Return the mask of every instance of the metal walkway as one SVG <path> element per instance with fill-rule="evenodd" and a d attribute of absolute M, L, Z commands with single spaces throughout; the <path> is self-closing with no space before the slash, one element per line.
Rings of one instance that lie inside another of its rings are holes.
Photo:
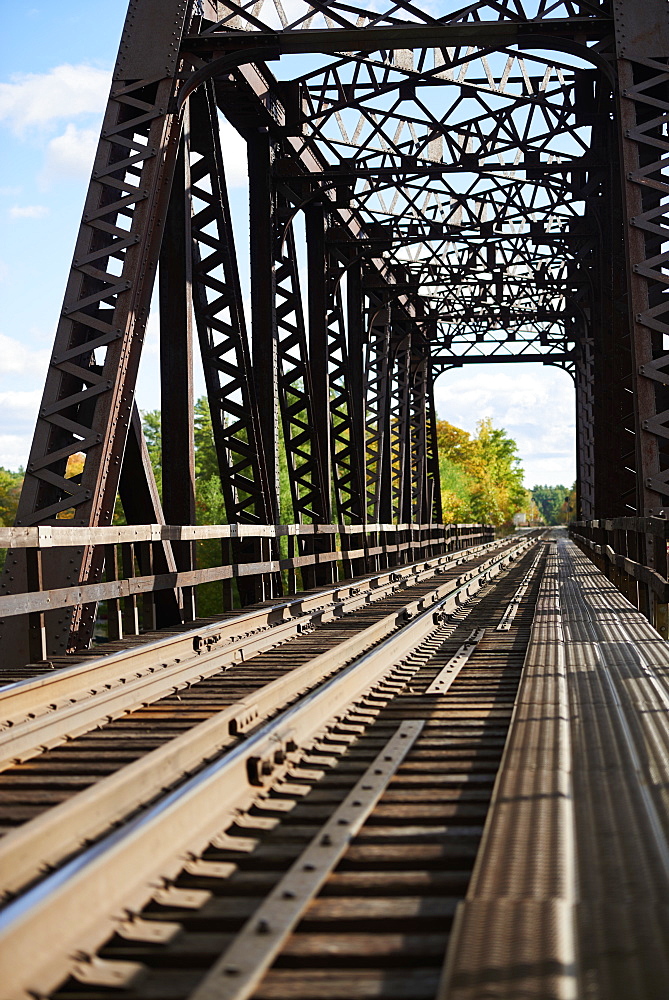
<path fill-rule="evenodd" d="M 508 997 L 658 997 L 665 995 L 669 981 L 669 925 L 666 908 L 669 887 L 669 646 L 579 550 L 562 536 L 548 557 L 514 716 L 475 872 L 458 919 L 450 952 L 447 984 L 439 998 Z"/>

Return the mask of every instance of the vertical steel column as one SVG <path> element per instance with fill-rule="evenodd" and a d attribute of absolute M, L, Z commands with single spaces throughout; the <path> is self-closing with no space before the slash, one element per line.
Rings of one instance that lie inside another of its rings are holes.
<path fill-rule="evenodd" d="M 589 195 L 586 200 L 586 215 L 599 235 L 590 270 L 588 305 L 592 345 L 594 386 L 593 405 L 594 439 L 594 518 L 626 516 L 637 512 L 637 499 L 633 380 L 626 274 L 620 158 L 621 153 L 615 118 L 615 98 L 609 81 L 601 74 L 593 90 L 595 119 L 585 115 L 584 124 L 592 124 L 592 152 L 602 167 L 588 172 Z"/>
<path fill-rule="evenodd" d="M 614 7 L 618 61 L 619 97 L 619 127 L 621 135 L 627 269 L 632 325 L 638 448 L 638 477 L 641 503 L 639 513 L 656 513 L 667 501 L 669 470 L 661 465 L 659 439 L 669 419 L 669 414 L 658 411 L 655 388 L 668 380 L 669 355 L 663 354 L 661 340 L 654 334 L 669 334 L 669 325 L 665 316 L 669 307 L 657 293 L 664 288 L 663 267 L 669 258 L 669 252 L 661 250 L 662 242 L 669 242 L 669 229 L 660 197 L 669 195 L 669 184 L 664 178 L 663 154 L 669 153 L 669 143 L 663 133 L 663 125 L 669 109 L 669 68 L 665 59 L 669 48 L 669 6 L 662 0 L 649 0 L 641 6 L 630 0 L 620 0 Z"/>
<path fill-rule="evenodd" d="M 428 359 L 426 407 L 426 418 L 427 430 L 426 437 L 428 490 L 431 497 L 430 509 L 426 512 L 427 520 L 431 523 L 441 524 L 443 520 L 439 456 L 437 434 L 437 417 L 434 393 L 434 387 L 435 375 Z"/>
<path fill-rule="evenodd" d="M 191 237 L 190 172 L 184 145 L 189 141 L 189 124 L 187 110 L 184 119 L 184 127 L 167 214 L 159 264 L 161 407 L 162 493 L 163 513 L 168 524 L 186 525 L 195 524 L 195 459 L 194 455 L 192 279 Z M 195 545 L 190 541 L 173 544 L 175 561 L 179 571 L 189 571 L 195 567 Z M 185 622 L 195 618 L 195 588 L 187 588 L 181 591 L 182 616 Z"/>
<path fill-rule="evenodd" d="M 427 508 L 427 442 L 426 409 L 428 366 L 425 345 L 416 345 L 412 352 L 410 392 L 411 452 L 413 516 L 412 520 L 419 524 L 424 524 L 428 519 Z"/>
<path fill-rule="evenodd" d="M 366 462 L 368 517 L 373 522 L 390 522 L 392 514 L 391 504 L 389 410 L 390 394 L 390 315 L 387 306 L 371 304 L 371 315 L 369 328 L 366 359 Z"/>
<path fill-rule="evenodd" d="M 332 484 L 337 515 L 339 522 L 360 523 L 364 502 L 364 490 L 360 458 L 358 429 L 355 424 L 355 412 L 359 411 L 362 395 L 358 401 L 358 408 L 354 410 L 351 366 L 346 331 L 346 317 L 343 300 L 342 285 L 346 273 L 345 269 L 346 259 L 338 247 L 330 245 L 326 247 L 327 259 L 327 328 L 331 426 Z M 359 356 L 355 362 L 355 367 L 361 363 Z"/>
<path fill-rule="evenodd" d="M 232 523 L 267 523 L 271 507 L 269 479 L 261 438 L 259 406 L 249 349 L 232 223 L 222 156 L 216 109 L 209 88 L 201 88 L 191 99 L 190 171 L 191 227 L 193 254 L 193 289 L 195 313 L 222 488 L 228 520 Z"/>
<path fill-rule="evenodd" d="M 313 393 L 308 355 L 307 337 L 293 225 L 291 221 L 279 239 L 276 255 L 276 307 L 279 361 L 279 396 L 283 434 L 294 519 L 299 522 L 323 519 L 323 494 L 327 491 L 315 439 L 315 423 L 312 410 Z M 290 211 L 288 205 L 280 200 L 279 207 L 286 212 Z"/>
<path fill-rule="evenodd" d="M 594 418 L 593 409 L 594 389 L 593 350 L 592 339 L 587 332 L 579 342 L 577 348 L 575 388 L 576 392 L 576 441 L 577 463 L 577 489 L 579 517 L 589 519 L 594 517 L 595 505 L 594 436 Z"/>
<path fill-rule="evenodd" d="M 349 370 L 351 415 L 350 413 L 352 443 L 358 467 L 358 480 L 361 484 L 361 492 L 364 497 L 364 477 L 361 472 L 364 465 L 365 420 L 365 384 L 364 363 L 365 341 L 364 310 L 362 275 L 362 264 L 359 258 L 353 260 L 347 268 L 347 315 L 348 337 L 348 364 Z M 366 518 L 366 503 L 362 500 L 359 515 L 362 524 Z"/>
<path fill-rule="evenodd" d="M 314 422 L 314 444 L 318 453 L 318 464 L 323 476 L 323 486 L 321 523 L 329 524 L 332 519 L 332 508 L 331 495 L 332 486 L 329 359 L 327 314 L 328 310 L 328 295 L 326 270 L 327 260 L 325 240 L 326 222 L 323 203 L 311 201 L 305 209 L 305 221 L 307 253 L 309 336 L 309 367 L 311 375 L 312 399 L 312 410 Z M 335 564 L 327 563 L 315 566 L 314 579 L 317 586 L 332 582 Z M 313 554 L 330 552 L 335 537 L 328 535 L 313 537 Z"/>
<path fill-rule="evenodd" d="M 327 317 L 328 302 L 327 289 L 325 235 L 326 221 L 322 203 L 310 203 L 305 210 L 305 219 L 307 254 L 309 335 L 309 363 L 313 396 L 312 403 L 316 446 L 325 487 L 321 517 L 323 523 L 330 523 L 332 514 L 331 493 L 330 392 Z"/>
<path fill-rule="evenodd" d="M 276 490 L 272 484 L 262 440 L 260 412 L 246 329 L 234 238 L 221 149 L 217 112 L 210 86 L 200 88 L 191 98 L 191 181 L 194 305 L 216 450 L 227 517 L 230 522 L 265 524 L 275 520 Z M 240 599 L 244 605 L 265 595 L 259 580 L 240 576 L 237 582 Z M 232 545 L 235 561 L 258 561 L 262 558 L 259 546 L 255 541 L 238 540 Z M 266 409 L 272 413 L 271 396 Z"/>
<path fill-rule="evenodd" d="M 351 510 L 351 523 L 365 524 L 367 519 L 365 445 L 365 374 L 364 370 L 365 352 L 365 311 L 361 260 L 358 256 L 347 265 L 346 286 L 347 329 L 348 336 L 347 351 L 350 394 L 350 428 L 352 456 L 351 460 L 355 465 L 355 472 L 358 485 L 358 507 Z M 352 560 L 350 569 L 353 575 L 363 574 L 368 568 L 366 558 Z M 365 535 L 348 535 L 349 544 L 352 549 L 362 549 Z"/>
<path fill-rule="evenodd" d="M 396 346 L 391 395 L 390 431 L 391 437 L 391 472 L 393 511 L 393 517 L 400 523 L 411 522 L 411 426 L 409 416 L 410 381 L 411 375 L 411 334 L 409 334 Z"/>
<path fill-rule="evenodd" d="M 279 499 L 278 439 L 278 357 L 274 257 L 274 217 L 275 207 L 271 172 L 273 153 L 268 130 L 264 127 L 249 134 L 247 147 L 249 179 L 252 350 L 253 372 L 258 399 L 263 401 L 260 410 L 260 429 L 269 485 L 267 516 L 271 522 L 278 523 Z"/>

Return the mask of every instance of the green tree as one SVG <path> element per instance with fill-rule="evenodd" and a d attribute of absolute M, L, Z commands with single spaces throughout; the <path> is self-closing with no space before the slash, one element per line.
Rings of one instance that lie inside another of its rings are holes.
<path fill-rule="evenodd" d="M 143 432 L 159 494 L 162 500 L 162 450 L 161 417 L 160 410 L 141 411 Z"/>
<path fill-rule="evenodd" d="M 4 526 L 13 526 L 16 518 L 16 514 L 24 476 L 22 468 L 17 473 L 0 466 L 0 523 Z"/>
<path fill-rule="evenodd" d="M 560 512 L 566 498 L 570 492 L 569 488 L 562 485 L 553 486 L 543 485 L 539 485 L 532 488 L 531 492 L 533 499 L 540 511 L 546 523 L 550 525 L 561 523 L 560 518 Z"/>

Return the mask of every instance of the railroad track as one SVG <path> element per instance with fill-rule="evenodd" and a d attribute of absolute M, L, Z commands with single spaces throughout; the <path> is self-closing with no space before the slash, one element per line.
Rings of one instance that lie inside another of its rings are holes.
<path fill-rule="evenodd" d="M 11 685 L 0 692 L 6 723 L 0 737 L 6 767 L 21 753 L 34 760 L 0 775 L 0 829 L 11 835 L 0 841 L 0 893 L 6 897 L 41 871 L 186 776 L 254 725 L 397 628 L 418 609 L 445 594 L 453 607 L 516 555 L 516 545 L 506 542 L 361 580 L 353 585 L 302 596 L 294 601 L 230 616 L 227 621 L 163 636 L 106 659 L 90 659 L 32 681 Z M 291 630 L 287 637 L 283 619 L 287 605 L 292 611 Z M 147 683 L 151 688 L 158 702 L 146 703 Z M 180 686 L 175 685 L 174 669 L 182 671 Z M 21 837 L 11 833 L 21 826 Z M 207 643 L 212 634 L 219 642 Z"/>
<path fill-rule="evenodd" d="M 9 960 L 1 975 L 9 998 L 51 994 L 71 974 L 58 996 L 99 996 L 113 987 L 130 996 L 190 996 L 208 964 L 214 965 L 194 997 L 258 996 L 259 970 L 270 968 L 268 996 L 384 996 L 363 991 L 382 974 L 392 982 L 388 996 L 430 997 L 454 902 L 466 887 L 522 665 L 541 562 L 528 538 L 380 575 L 352 588 L 336 588 L 270 609 L 257 610 L 153 643 L 167 676 L 177 643 L 195 659 L 207 657 L 180 691 L 169 676 L 169 696 L 125 702 L 123 718 L 80 716 L 87 699 L 52 697 L 58 681 L 73 685 L 102 667 L 91 661 L 5 690 L 8 699 L 37 694 L 47 711 L 32 706 L 21 746 L 27 760 L 0 778 L 0 813 L 8 833 L 0 842 L 3 890 L 10 899 L 0 914 L 0 947 Z M 89 697 L 110 704 L 127 685 L 129 669 L 158 690 L 155 675 L 136 666 L 147 650 L 139 646 L 117 657 L 114 678 Z M 304 917 L 305 906 L 318 913 L 334 884 L 343 923 L 333 929 L 334 941 L 352 938 L 341 953 L 322 936 L 336 917 Z M 361 965 L 363 993 L 348 993 L 341 975 L 337 993 L 326 992 L 341 954 L 349 971 Z M 409 920 L 419 936 L 406 953 L 398 943 Z M 305 919 L 314 923 L 307 940 L 290 932 Z M 292 860 L 294 881 L 271 888 Z M 275 908 L 293 915 L 275 929 Z M 413 885 L 408 860 L 421 862 Z M 253 922 L 238 936 L 239 923 L 253 914 Z M 381 927 L 377 941 L 366 940 L 376 924 Z M 232 957 L 217 959 L 230 943 Z M 72 734 L 61 728 L 75 717 Z M 397 902 L 382 912 L 387 895 Z M 294 992 L 300 976 L 306 993 Z M 39 752 L 51 740 L 61 745 Z"/>

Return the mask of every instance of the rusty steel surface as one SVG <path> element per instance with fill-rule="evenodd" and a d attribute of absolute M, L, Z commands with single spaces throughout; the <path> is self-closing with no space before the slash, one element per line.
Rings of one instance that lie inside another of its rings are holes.
<path fill-rule="evenodd" d="M 669 4 L 664 0 L 500 0 L 346 3 L 335 0 L 130 0 L 13 529 L 0 529 L 8 553 L 0 588 L 0 636 L 7 686 L 0 689 L 0 815 L 2 1000 L 104 1000 L 294 1000 L 665 999 L 669 977 L 668 636 L 669 384 L 668 309 Z M 494 543 L 489 525 L 443 526 L 434 379 L 455 366 L 531 361 L 561 367 L 575 379 L 578 521 L 551 546 L 529 534 Z M 226 526 L 194 526 L 193 340 L 202 357 Z M 133 397 L 158 267 L 163 411 L 161 501 Z M 244 302 L 218 115 L 240 134 L 248 151 L 250 303 Z M 223 616 L 197 623 L 197 588 L 221 584 Z M 219 539 L 220 561 L 198 566 L 196 542 Z M 104 660 L 91 644 L 101 603 L 107 619 Z M 83 456 L 82 472 L 67 472 L 73 455 Z M 127 525 L 113 526 L 118 501 Z"/>

